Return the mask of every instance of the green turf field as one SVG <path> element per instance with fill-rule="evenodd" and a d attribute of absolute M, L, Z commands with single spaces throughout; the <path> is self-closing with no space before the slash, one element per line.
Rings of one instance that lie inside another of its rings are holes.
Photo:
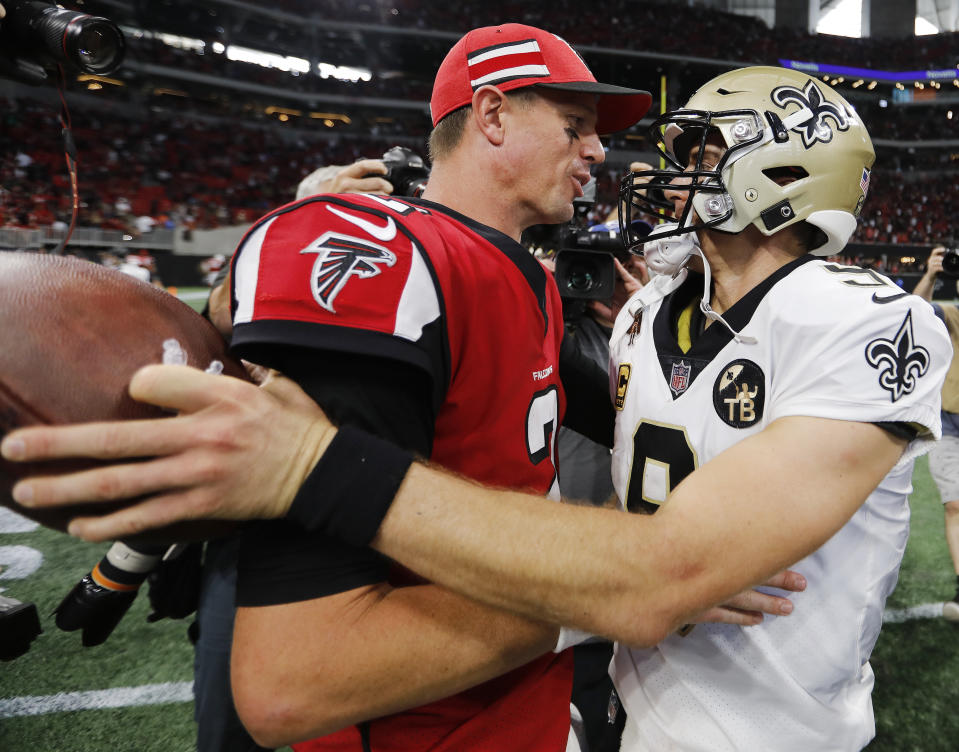
<path fill-rule="evenodd" d="M 9 518 L 0 517 L 0 558 L 0 588 L 7 596 L 37 603 L 44 630 L 26 655 L 0 665 L 0 752 L 126 752 L 184 752 L 195 749 L 189 683 L 192 678 L 192 649 L 186 635 L 188 621 L 147 623 L 148 602 L 143 593 L 105 645 L 83 649 L 78 634 L 59 632 L 49 614 L 69 590 L 99 559 L 108 546 L 86 544 L 43 528 L 11 533 Z M 871 752 L 953 752 L 959 748 L 959 627 L 932 615 L 885 625 L 872 659 L 877 681 L 874 696 L 878 736 L 868 748 Z M 943 535 L 942 508 L 924 458 L 917 463 L 912 499 L 912 529 L 899 584 L 887 607 L 899 612 L 926 604 L 939 603 L 954 593 L 955 581 Z M 43 562 L 31 573 L 13 579 L 10 556 L 28 562 L 27 548 L 41 553 Z M 35 713 L 50 710 L 51 696 L 60 694 L 59 708 L 90 708 Z M 188 302 L 201 308 L 203 300 L 196 297 Z"/>

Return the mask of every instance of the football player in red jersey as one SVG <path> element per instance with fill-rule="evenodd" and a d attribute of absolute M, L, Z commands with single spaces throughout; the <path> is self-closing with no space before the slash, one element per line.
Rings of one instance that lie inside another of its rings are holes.
<path fill-rule="evenodd" d="M 466 476 L 499 486 L 529 488 L 558 497 L 554 439 L 566 403 L 557 370 L 563 317 L 554 281 L 518 241 L 526 226 L 568 221 L 594 166 L 605 159 L 599 135 L 621 130 L 636 123 L 651 103 L 649 93 L 600 84 L 565 40 L 535 27 L 510 24 L 471 31 L 454 46 L 438 71 L 431 101 L 433 170 L 423 200 L 378 196 L 313 196 L 280 209 L 258 221 L 239 246 L 232 265 L 233 348 L 241 357 L 285 372 L 338 420 L 368 429 Z M 565 749 L 569 732 L 570 654 L 554 654 L 555 628 L 480 604 L 400 572 L 372 550 L 305 533 L 288 522 L 264 522 L 252 527 L 241 546 L 233 672 L 237 708 L 257 742 L 273 747 L 336 732 L 308 743 L 306 749 L 361 750 Z"/>
<path fill-rule="evenodd" d="M 431 102 L 433 171 L 423 200 L 362 196 L 314 196 L 279 209 L 256 224 L 243 241 L 233 261 L 233 343 L 238 355 L 286 373 L 343 425 L 366 429 L 476 481 L 557 495 L 554 439 L 566 402 L 557 372 L 562 319 L 556 285 L 517 240 L 526 226 L 568 220 L 592 166 L 604 160 L 598 135 L 631 126 L 649 107 L 648 93 L 600 85 L 568 44 L 543 30 L 514 24 L 471 31 L 453 47 L 438 73 Z M 234 690 L 242 718 L 258 741 L 272 747 L 326 734 L 306 748 L 338 750 L 563 750 L 568 744 L 571 666 L 568 654 L 552 653 L 558 628 L 486 606 L 408 575 L 363 546 L 363 530 L 344 543 L 283 520 L 253 526 L 241 551 L 233 669 Z M 171 520 L 186 503 L 200 517 L 208 505 L 268 486 L 272 492 L 231 513 L 268 518 L 316 492 L 309 481 L 297 492 L 325 445 L 326 428 L 312 428 L 314 404 L 280 378 L 261 389 L 222 380 L 184 387 L 184 373 L 145 371 L 131 384 L 132 394 L 182 411 L 159 425 L 83 426 L 7 437 L 4 457 L 32 457 L 39 437 L 47 452 L 159 458 L 79 475 L 20 483 L 14 494 L 24 504 L 156 494 L 152 500 L 107 519 L 76 520 L 71 532 L 88 538 L 121 537 L 148 524 L 144 508 Z M 353 476 L 323 488 L 323 495 L 379 498 L 404 477 L 394 464 L 371 464 L 359 486 Z"/>
<path fill-rule="evenodd" d="M 647 109 L 648 94 L 598 85 L 567 43 L 539 29 L 510 25 L 471 32 L 452 50 L 438 72 L 433 98 L 432 175 L 422 200 L 366 196 L 318 196 L 278 210 L 257 224 L 238 248 L 233 265 L 233 347 L 246 358 L 287 373 L 343 422 L 363 426 L 475 480 L 557 494 L 553 439 L 565 403 L 557 372 L 562 317 L 557 291 L 542 267 L 517 243 L 524 228 L 535 223 L 566 221 L 603 150 L 597 135 L 629 126 Z M 305 533 L 287 522 L 262 523 L 241 546 L 233 668 L 236 701 L 241 717 L 258 740 L 273 746 L 333 731 L 302 746 L 315 750 L 406 749 L 455 750 L 488 748 L 563 749 L 567 744 L 570 659 L 547 653 L 555 638 L 550 628 L 475 603 L 408 576 L 368 549 Z M 623 108 L 598 123 L 597 95 L 622 99 Z M 298 639 L 305 625 L 323 637 L 308 643 Z"/>

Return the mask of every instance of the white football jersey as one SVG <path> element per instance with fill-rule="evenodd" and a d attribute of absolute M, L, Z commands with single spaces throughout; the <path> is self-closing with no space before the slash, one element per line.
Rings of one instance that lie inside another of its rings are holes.
<path fill-rule="evenodd" d="M 723 314 L 739 340 L 720 322 L 712 323 L 683 354 L 677 343 L 675 324 L 679 311 L 701 294 L 702 278 L 691 278 L 683 287 L 647 309 L 636 326 L 628 303 L 617 321 L 611 342 L 611 386 L 618 411 L 612 472 L 620 502 L 631 511 L 654 511 L 690 471 L 781 417 L 800 415 L 853 421 L 909 423 L 921 429 L 904 456 L 852 518 L 824 546 L 793 567 L 808 579 L 807 591 L 789 596 L 797 608 L 789 617 L 766 616 L 761 626 L 698 625 L 685 636 L 673 635 L 653 649 L 618 648 L 610 669 L 628 715 L 624 752 L 770 750 L 799 752 L 860 749 L 875 735 L 870 693 L 874 679 L 868 660 L 880 629 L 885 599 L 894 588 L 908 533 L 912 462 L 939 433 L 940 389 L 952 356 L 950 340 L 930 305 L 873 271 L 834 264 L 807 256 L 782 268 Z"/>

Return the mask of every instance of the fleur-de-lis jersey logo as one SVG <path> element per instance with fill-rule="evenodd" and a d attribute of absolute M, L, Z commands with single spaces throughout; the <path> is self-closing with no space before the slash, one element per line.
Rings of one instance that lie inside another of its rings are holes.
<path fill-rule="evenodd" d="M 334 232 L 326 232 L 299 253 L 318 253 L 312 268 L 310 280 L 312 296 L 320 306 L 332 313 L 336 313 L 332 303 L 351 277 L 368 278 L 378 275 L 381 270 L 380 265 L 393 266 L 397 260 L 395 254 L 383 246 L 355 237 Z"/>
<path fill-rule="evenodd" d="M 846 113 L 842 107 L 827 101 L 813 79 L 810 79 L 801 92 L 798 88 L 787 86 L 777 87 L 771 94 L 772 99 L 776 104 L 785 109 L 788 103 L 798 104 L 800 108 L 807 108 L 812 114 L 809 119 L 790 128 L 801 135 L 804 147 L 808 149 L 818 142 L 827 143 L 833 139 L 833 129 L 827 121 L 832 120 L 837 130 L 844 131 L 850 127 Z"/>
<path fill-rule="evenodd" d="M 879 385 L 890 392 L 892 402 L 913 391 L 916 386 L 917 379 L 925 374 L 930 364 L 929 350 L 914 343 L 913 329 L 910 310 L 906 316 L 896 334 L 892 340 L 881 338 L 874 340 L 867 345 L 865 352 L 866 360 L 871 366 L 880 370 Z"/>

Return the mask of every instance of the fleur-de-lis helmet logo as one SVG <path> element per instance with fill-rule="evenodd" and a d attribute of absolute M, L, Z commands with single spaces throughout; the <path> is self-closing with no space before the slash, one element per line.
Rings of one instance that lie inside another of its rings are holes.
<path fill-rule="evenodd" d="M 930 364 L 930 357 L 927 348 L 915 345 L 910 310 L 892 340 L 881 338 L 871 341 L 867 346 L 865 352 L 866 360 L 871 366 L 880 370 L 879 384 L 890 393 L 892 403 L 904 395 L 912 392 L 916 386 L 917 379 L 926 373 Z"/>
<path fill-rule="evenodd" d="M 793 131 L 801 135 L 804 147 L 808 149 L 818 142 L 827 143 L 833 139 L 833 129 L 828 121 L 832 121 L 835 128 L 840 131 L 849 129 L 849 121 L 843 108 L 825 99 L 815 80 L 810 79 L 801 91 L 797 88 L 790 86 L 780 86 L 773 90 L 771 96 L 773 102 L 785 109 L 789 103 L 795 103 L 811 112 L 810 118 L 792 127 Z"/>

